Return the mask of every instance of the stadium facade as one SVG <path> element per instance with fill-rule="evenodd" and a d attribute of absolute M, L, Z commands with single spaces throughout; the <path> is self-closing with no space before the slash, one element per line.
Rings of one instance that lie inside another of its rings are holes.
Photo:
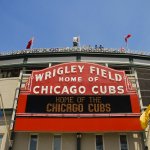
<path fill-rule="evenodd" d="M 83 48 L 74 47 L 72 48 L 33 49 L 14 52 L 0 56 L 0 83 L 1 105 L 0 130 L 0 149 L 5 150 L 9 149 L 16 150 L 88 150 L 143 150 L 146 145 L 150 145 L 149 125 L 144 131 L 141 127 L 139 119 L 141 112 L 145 110 L 150 103 L 150 55 L 136 54 L 112 49 L 100 48 L 93 48 L 89 47 Z"/>

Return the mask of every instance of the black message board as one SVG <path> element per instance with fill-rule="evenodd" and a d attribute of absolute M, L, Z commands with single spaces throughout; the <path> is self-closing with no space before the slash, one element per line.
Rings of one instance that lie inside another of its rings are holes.
<path fill-rule="evenodd" d="M 81 113 L 85 114 L 92 113 L 131 113 L 132 111 L 132 109 L 129 95 L 107 95 L 95 96 L 91 95 L 81 96 L 68 95 L 64 96 L 64 95 L 59 96 L 55 95 L 28 95 L 27 98 L 27 100 L 25 112 L 28 113 L 51 113 L 60 114 L 64 113 L 74 114 Z"/>

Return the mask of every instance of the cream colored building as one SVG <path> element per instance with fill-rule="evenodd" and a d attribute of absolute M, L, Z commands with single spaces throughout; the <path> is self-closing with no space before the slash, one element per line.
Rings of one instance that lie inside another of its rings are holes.
<path fill-rule="evenodd" d="M 138 150 L 142 150 L 142 144 L 140 139 L 140 135 L 137 133 L 82 133 L 81 138 L 81 150 L 96 150 L 96 135 L 101 135 L 103 139 L 103 148 L 106 150 L 120 150 L 120 135 L 125 135 L 127 136 L 128 148 L 130 150 L 134 150 L 134 149 Z M 77 148 L 77 135 L 74 133 L 32 133 L 32 135 L 37 135 L 37 138 L 38 150 L 53 150 L 54 148 L 54 140 L 56 137 L 60 137 L 61 143 L 61 149 L 64 150 L 68 149 L 67 150 L 71 149 L 72 150 L 76 150 Z M 17 133 L 16 136 L 17 141 L 16 139 L 14 146 L 14 149 L 17 150 L 21 149 L 24 150 L 28 150 L 30 141 L 31 133 Z"/>
<path fill-rule="evenodd" d="M 24 85 L 30 75 L 32 70 L 39 70 L 57 64 L 68 62 L 76 62 L 76 61 L 97 63 L 111 68 L 120 70 L 124 70 L 129 77 L 134 87 L 136 87 L 139 99 L 141 110 L 144 110 L 150 102 L 150 56 L 144 55 L 112 52 L 104 49 L 103 51 L 84 49 L 77 50 L 73 48 L 67 49 L 40 49 L 30 50 L 22 52 L 18 52 L 14 54 L 0 56 L 0 93 L 2 98 L 1 101 L 1 111 L 5 111 L 6 119 L 3 114 L 0 118 L 0 150 L 6 150 L 10 149 L 15 150 L 143 150 L 145 145 L 149 146 L 150 150 L 150 141 L 149 126 L 146 131 L 140 132 L 135 131 L 127 132 L 94 132 L 90 133 L 86 132 L 73 133 L 55 132 L 51 133 L 47 132 L 14 132 L 13 130 L 15 119 L 15 112 L 17 107 L 17 103 L 19 92 L 20 87 Z"/>

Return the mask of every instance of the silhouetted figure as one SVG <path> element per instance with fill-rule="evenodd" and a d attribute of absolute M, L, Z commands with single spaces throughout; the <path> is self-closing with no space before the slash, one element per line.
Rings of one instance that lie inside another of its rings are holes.
<path fill-rule="evenodd" d="M 95 45 L 95 49 L 97 49 L 97 45 Z"/>
<path fill-rule="evenodd" d="M 98 47 L 101 49 L 105 48 L 101 45 Z"/>

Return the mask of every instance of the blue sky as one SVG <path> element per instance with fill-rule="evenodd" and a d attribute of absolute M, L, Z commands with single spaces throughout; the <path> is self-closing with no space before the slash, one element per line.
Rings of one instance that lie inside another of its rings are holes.
<path fill-rule="evenodd" d="M 95 44 L 100 45 L 100 44 L 107 48 L 116 48 L 125 47 L 124 36 L 131 33 L 132 37 L 128 41 L 128 45 L 129 49 L 136 50 L 150 51 L 150 0 L 74 0 L 76 1 L 70 0 L 0 0 L 0 52 L 5 51 L 17 50 L 21 50 L 25 49 L 28 41 L 33 35 L 35 38 L 33 48 L 43 48 L 66 47 L 72 47 L 72 40 L 73 36 L 80 36 L 80 42 L 81 46 L 85 45 L 89 45 L 94 46 Z"/>

